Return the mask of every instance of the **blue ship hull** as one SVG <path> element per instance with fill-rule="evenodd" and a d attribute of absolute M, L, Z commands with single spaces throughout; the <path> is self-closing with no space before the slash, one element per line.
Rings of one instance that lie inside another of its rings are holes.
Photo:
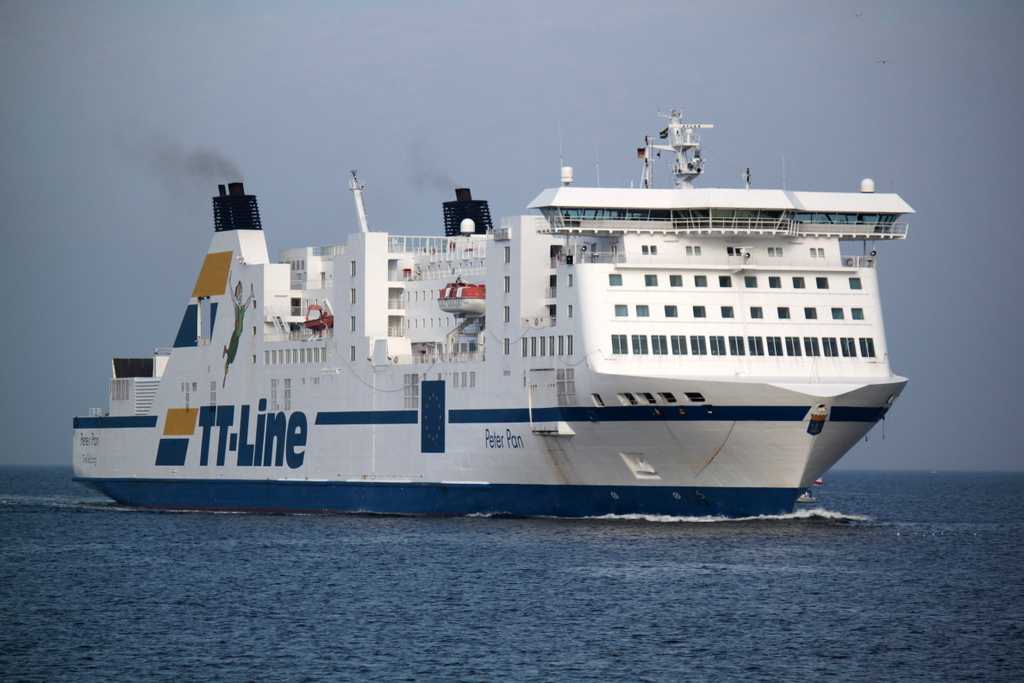
<path fill-rule="evenodd" d="M 126 505 L 156 508 L 309 513 L 372 513 L 393 514 L 551 516 L 558 517 L 591 517 L 614 515 L 718 516 L 734 518 L 791 513 L 800 490 L 793 488 L 590 486 L 495 484 L 425 484 L 415 483 L 204 480 L 114 479 L 74 479 Z"/>

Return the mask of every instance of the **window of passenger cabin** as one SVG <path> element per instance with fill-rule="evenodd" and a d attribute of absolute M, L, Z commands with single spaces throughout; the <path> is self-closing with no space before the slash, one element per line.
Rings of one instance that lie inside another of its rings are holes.
<path fill-rule="evenodd" d="M 819 340 L 816 338 L 804 338 L 804 347 L 805 355 L 815 357 L 821 355 L 820 351 Z"/>
<path fill-rule="evenodd" d="M 805 315 L 805 319 L 810 320 L 817 319 L 816 309 L 812 307 L 805 307 L 804 310 Z"/>
<path fill-rule="evenodd" d="M 611 335 L 612 343 L 612 354 L 628 354 L 627 337 L 626 335 Z"/>
<path fill-rule="evenodd" d="M 642 245 L 642 255 L 658 255 L 658 250 L 656 245 Z"/>
<path fill-rule="evenodd" d="M 701 246 L 686 246 L 686 254 L 689 256 L 701 256 Z"/>
<path fill-rule="evenodd" d="M 711 356 L 722 356 L 726 355 L 725 339 L 724 336 L 709 336 Z"/>
<path fill-rule="evenodd" d="M 803 277 L 795 276 L 792 278 L 793 284 L 794 289 L 805 289 L 805 281 Z"/>
<path fill-rule="evenodd" d="M 782 345 L 782 341 L 780 337 L 766 337 L 768 356 L 783 356 Z"/>
<path fill-rule="evenodd" d="M 656 274 L 647 274 L 643 277 L 645 277 L 645 286 L 650 287 L 658 287 L 658 278 Z"/>
<path fill-rule="evenodd" d="M 731 276 L 725 275 L 719 277 L 719 286 L 725 288 L 732 286 L 732 281 Z"/>
<path fill-rule="evenodd" d="M 569 287 L 573 287 L 573 275 L 574 274 L 571 273 L 567 274 L 567 286 Z"/>
<path fill-rule="evenodd" d="M 707 277 L 703 275 L 694 275 L 694 281 L 695 287 L 707 287 Z"/>
<path fill-rule="evenodd" d="M 790 311 L 788 307 L 778 307 L 777 311 L 779 319 L 786 320 L 790 319 Z"/>
<path fill-rule="evenodd" d="M 836 338 L 825 337 L 821 339 L 824 353 L 824 356 L 829 357 L 835 357 L 839 356 L 837 342 Z"/>
<path fill-rule="evenodd" d="M 632 335 L 632 352 L 636 355 L 648 355 L 648 341 L 646 335 Z"/>
<path fill-rule="evenodd" d="M 850 277 L 849 280 L 849 286 L 851 290 L 861 290 L 862 288 L 861 278 L 857 277 Z"/>
<path fill-rule="evenodd" d="M 670 275 L 670 287 L 682 287 L 683 283 L 682 276 L 680 275 Z"/>
<path fill-rule="evenodd" d="M 573 306 L 574 305 L 571 304 L 567 305 L 567 317 L 572 319 L 573 315 Z"/>
<path fill-rule="evenodd" d="M 674 318 L 678 317 L 678 311 L 677 306 L 673 305 L 667 305 L 664 307 L 665 313 L 665 317 L 670 318 Z"/>
<path fill-rule="evenodd" d="M 839 338 L 841 351 L 843 357 L 856 357 L 856 347 L 854 338 Z"/>
<path fill-rule="evenodd" d="M 785 337 L 786 355 L 796 357 L 801 356 L 800 341 L 800 337 Z"/>
<path fill-rule="evenodd" d="M 763 319 L 763 311 L 762 307 L 750 307 L 750 317 L 753 319 Z"/>
<path fill-rule="evenodd" d="M 505 246 L 503 252 L 504 250 L 504 263 L 510 263 L 511 257 L 511 250 L 510 246 Z"/>
<path fill-rule="evenodd" d="M 671 346 L 673 355 L 687 355 L 686 338 L 684 335 L 671 335 L 670 338 Z"/>
<path fill-rule="evenodd" d="M 704 306 L 693 306 L 693 314 L 695 318 L 706 318 L 706 311 Z"/>
<path fill-rule="evenodd" d="M 824 258 L 825 254 L 823 248 L 810 248 L 810 254 L 812 258 Z"/>
<path fill-rule="evenodd" d="M 664 335 L 651 335 L 651 345 L 652 355 L 668 355 L 668 350 L 667 337 Z"/>
<path fill-rule="evenodd" d="M 816 277 L 816 285 L 817 289 L 821 290 L 825 290 L 829 289 L 828 277 Z"/>
<path fill-rule="evenodd" d="M 730 355 L 737 355 L 741 356 L 745 355 L 744 340 L 742 336 L 731 336 L 728 338 L 729 344 Z"/>
<path fill-rule="evenodd" d="M 832 319 L 837 320 L 844 320 L 844 312 L 842 308 L 832 308 L 831 311 L 832 315 Z"/>
<path fill-rule="evenodd" d="M 636 305 L 636 315 L 639 317 L 649 317 L 649 305 Z"/>
<path fill-rule="evenodd" d="M 703 336 L 690 335 L 690 339 L 691 351 L 692 355 L 707 355 L 707 349 L 706 338 Z"/>
<path fill-rule="evenodd" d="M 859 341 L 861 356 L 864 357 L 875 357 L 875 352 L 872 338 L 860 338 Z"/>
<path fill-rule="evenodd" d="M 744 283 L 746 288 L 757 288 L 758 286 L 757 276 L 744 276 Z"/>
<path fill-rule="evenodd" d="M 863 309 L 859 308 L 851 308 L 851 318 L 854 320 L 864 320 L 864 314 Z"/>
<path fill-rule="evenodd" d="M 769 288 L 781 288 L 781 277 L 775 276 L 769 276 Z"/>
<path fill-rule="evenodd" d="M 609 286 L 622 286 L 622 274 L 609 274 Z"/>
<path fill-rule="evenodd" d="M 723 318 L 734 318 L 734 310 L 732 306 L 721 306 L 721 314 Z"/>
<path fill-rule="evenodd" d="M 783 257 L 783 247 L 768 247 L 768 257 Z"/>
<path fill-rule="evenodd" d="M 628 305 L 615 305 L 614 308 L 616 317 L 628 317 Z"/>
<path fill-rule="evenodd" d="M 504 292 L 506 293 L 510 293 L 510 276 L 504 276 Z"/>
<path fill-rule="evenodd" d="M 350 276 L 355 276 L 357 271 L 356 261 L 350 261 Z"/>
<path fill-rule="evenodd" d="M 748 339 L 748 343 L 749 351 L 751 356 L 761 356 L 765 355 L 763 341 L 761 337 L 750 336 Z"/>
<path fill-rule="evenodd" d="M 503 308 L 504 322 L 509 324 L 510 320 L 510 307 L 508 306 L 504 306 Z"/>

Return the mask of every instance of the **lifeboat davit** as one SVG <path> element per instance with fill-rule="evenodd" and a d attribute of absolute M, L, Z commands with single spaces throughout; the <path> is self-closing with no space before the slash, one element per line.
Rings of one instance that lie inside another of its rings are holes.
<path fill-rule="evenodd" d="M 467 283 L 458 278 L 455 282 L 449 283 L 446 288 L 441 290 L 438 300 L 439 308 L 444 312 L 459 317 L 480 317 L 484 315 L 486 303 L 485 285 L 478 285 Z"/>
<path fill-rule="evenodd" d="M 324 312 L 323 307 L 316 305 L 310 305 L 308 308 L 306 318 L 304 325 L 308 329 L 316 331 L 321 331 L 333 328 L 334 318 L 332 314 Z M 317 316 L 312 317 L 315 311 Z"/>

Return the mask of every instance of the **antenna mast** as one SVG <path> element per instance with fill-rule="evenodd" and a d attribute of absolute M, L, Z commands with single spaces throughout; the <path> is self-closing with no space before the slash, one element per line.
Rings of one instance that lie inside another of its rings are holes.
<path fill-rule="evenodd" d="M 351 170 L 352 178 L 349 184 L 349 188 L 353 193 L 361 231 L 363 233 L 369 232 L 368 227 L 368 221 L 362 193 L 364 186 L 362 182 L 357 177 L 357 170 Z"/>
<path fill-rule="evenodd" d="M 646 138 L 644 179 L 643 186 L 650 187 L 652 176 L 651 168 L 653 161 L 651 157 L 651 150 L 655 149 L 674 152 L 675 158 L 671 165 L 676 188 L 692 188 L 692 181 L 703 173 L 705 161 L 701 156 L 700 145 L 700 136 L 693 133 L 694 129 L 712 129 L 714 125 L 704 124 L 682 124 L 680 111 L 672 109 L 669 115 L 658 114 L 669 119 L 670 123 L 658 136 L 669 141 L 669 146 L 654 145 L 651 137 Z"/>

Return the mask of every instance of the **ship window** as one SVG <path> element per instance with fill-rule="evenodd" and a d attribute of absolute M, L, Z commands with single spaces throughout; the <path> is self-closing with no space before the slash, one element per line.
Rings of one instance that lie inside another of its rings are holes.
<path fill-rule="evenodd" d="M 645 286 L 650 287 L 654 287 L 658 286 L 658 276 L 655 274 L 647 274 L 643 277 L 645 277 Z"/>
<path fill-rule="evenodd" d="M 682 276 L 680 275 L 670 275 L 670 287 L 682 287 L 683 283 Z"/>
<path fill-rule="evenodd" d="M 564 342 L 564 336 L 559 334 L 558 339 L 558 355 L 564 355 L 564 351 L 565 347 Z"/>
<path fill-rule="evenodd" d="M 537 337 L 530 337 L 530 356 L 537 356 Z"/>
<path fill-rule="evenodd" d="M 781 288 L 781 277 L 775 276 L 769 276 L 769 288 Z"/>
<path fill-rule="evenodd" d="M 419 375 L 415 373 L 403 375 L 403 390 L 404 408 L 419 408 Z"/>
<path fill-rule="evenodd" d="M 863 309 L 859 308 L 851 308 L 851 318 L 854 320 L 864 320 L 864 314 Z"/>
<path fill-rule="evenodd" d="M 506 263 L 510 263 L 511 257 L 511 250 L 510 246 L 505 246 L 504 249 L 504 262 Z"/>
<path fill-rule="evenodd" d="M 824 356 L 829 357 L 834 357 L 839 356 L 836 338 L 830 338 L 826 337 L 821 339 L 824 353 Z"/>
<path fill-rule="evenodd" d="M 640 395 L 650 404 L 656 404 L 657 402 L 655 398 L 652 393 L 646 392 L 641 392 Z"/>
<path fill-rule="evenodd" d="M 731 276 L 725 275 L 721 275 L 723 276 L 719 276 L 719 286 L 725 288 L 732 287 L 732 281 Z"/>
<path fill-rule="evenodd" d="M 721 314 L 723 318 L 734 318 L 734 310 L 732 306 L 721 306 Z"/>
<path fill-rule="evenodd" d="M 604 402 L 600 395 L 596 393 L 591 394 L 593 403 L 597 407 L 604 407 Z"/>
<path fill-rule="evenodd" d="M 674 355 L 687 355 L 686 338 L 684 335 L 671 335 L 670 339 L 671 343 L 672 353 Z"/>
<path fill-rule="evenodd" d="M 766 337 L 767 344 L 768 356 L 783 356 L 781 337 Z"/>
<path fill-rule="evenodd" d="M 804 350 L 806 356 L 821 356 L 819 341 L 817 338 L 804 338 Z"/>
<path fill-rule="evenodd" d="M 825 290 L 829 289 L 828 277 L 816 277 L 816 285 L 817 289 L 821 290 Z"/>
<path fill-rule="evenodd" d="M 777 311 L 779 319 L 790 319 L 790 311 L 788 307 L 778 307 Z"/>
<path fill-rule="evenodd" d="M 678 317 L 678 311 L 677 306 L 673 305 L 667 305 L 664 307 L 665 313 L 665 317 L 673 318 Z"/>
<path fill-rule="evenodd" d="M 573 315 L 573 305 L 568 303 L 567 308 L 567 317 L 572 319 Z"/>
<path fill-rule="evenodd" d="M 757 288 L 758 286 L 757 276 L 744 276 L 744 283 L 746 288 Z"/>
<path fill-rule="evenodd" d="M 783 257 L 783 247 L 768 247 L 768 257 Z"/>
<path fill-rule="evenodd" d="M 503 338 L 503 351 L 504 355 L 509 355 L 510 351 L 510 338 Z"/>
<path fill-rule="evenodd" d="M 841 351 L 843 357 L 856 357 L 856 350 L 854 338 L 839 338 Z"/>
<path fill-rule="evenodd" d="M 677 400 L 673 393 L 669 392 L 659 392 L 659 397 L 666 403 L 673 404 L 677 402 Z"/>
<path fill-rule="evenodd" d="M 503 280 L 504 284 L 504 292 L 509 294 L 511 285 L 510 280 L 510 276 L 504 276 Z"/>
<path fill-rule="evenodd" d="M 573 335 L 566 335 L 566 355 L 573 355 Z"/>
<path fill-rule="evenodd" d="M 724 336 L 709 336 L 711 355 L 716 356 L 722 356 L 726 355 L 725 350 L 725 340 Z"/>
<path fill-rule="evenodd" d="M 459 373 L 457 372 L 453 372 L 452 375 L 452 387 L 454 388 L 458 388 L 459 386 Z"/>
<path fill-rule="evenodd" d="M 353 362 L 356 360 L 356 347 L 354 346 L 350 346 L 350 361 Z"/>
<path fill-rule="evenodd" d="M 805 307 L 804 310 L 805 315 L 805 319 L 811 320 L 813 319 L 817 319 L 816 309 L 812 307 Z"/>
<path fill-rule="evenodd" d="M 646 335 L 632 335 L 632 352 L 636 355 L 648 355 L 648 341 Z"/>
<path fill-rule="evenodd" d="M 875 357 L 875 352 L 872 338 L 860 338 L 859 342 L 861 354 L 862 357 Z"/>
<path fill-rule="evenodd" d="M 684 392 L 687 398 L 692 402 L 703 402 L 706 400 L 701 393 L 697 392 Z"/>
<path fill-rule="evenodd" d="M 832 319 L 837 320 L 844 320 L 844 312 L 842 308 L 832 308 L 831 311 L 832 315 Z"/>
<path fill-rule="evenodd" d="M 797 276 L 792 277 L 793 285 L 794 289 L 805 289 L 805 281 L 803 277 Z"/>
<path fill-rule="evenodd" d="M 649 317 L 649 305 L 636 305 L 636 315 L 639 317 Z"/>
<path fill-rule="evenodd" d="M 521 340 L 521 353 L 522 357 L 528 357 L 528 345 L 527 338 L 523 337 Z"/>
<path fill-rule="evenodd" d="M 540 351 L 539 355 L 542 356 L 548 355 L 546 353 L 546 337 L 542 336 L 539 339 L 539 343 Z"/>
<path fill-rule="evenodd" d="M 736 355 L 741 356 L 745 355 L 744 341 L 742 336 L 729 336 L 729 345 L 730 355 Z"/>
<path fill-rule="evenodd" d="M 611 335 L 612 343 L 612 354 L 628 354 L 627 337 L 626 335 Z"/>
<path fill-rule="evenodd" d="M 623 405 L 637 405 L 638 401 L 632 393 L 627 392 L 623 392 L 618 394 L 618 398 Z"/>
<path fill-rule="evenodd" d="M 763 341 L 761 337 L 756 337 L 752 336 L 748 338 L 748 348 L 751 356 L 761 356 L 765 355 Z"/>
<path fill-rule="evenodd" d="M 609 286 L 622 286 L 622 274 L 609 274 Z"/>
<path fill-rule="evenodd" d="M 752 319 L 763 319 L 763 311 L 762 307 L 750 307 L 750 315 Z"/>
<path fill-rule="evenodd" d="M 694 275 L 694 282 L 696 287 L 707 287 L 707 277 L 704 275 Z"/>
<path fill-rule="evenodd" d="M 706 318 L 706 311 L 704 306 L 693 306 L 693 314 L 695 318 Z"/>
<path fill-rule="evenodd" d="M 668 348 L 667 337 L 664 335 L 652 335 L 651 337 L 652 355 L 668 355 Z"/>
<path fill-rule="evenodd" d="M 509 324 L 510 320 L 510 307 L 508 306 L 504 306 L 503 309 L 504 322 Z"/>
<path fill-rule="evenodd" d="M 823 248 L 810 248 L 810 254 L 812 258 L 824 258 L 825 254 Z"/>
<path fill-rule="evenodd" d="M 861 278 L 857 277 L 850 277 L 849 280 L 849 286 L 851 290 L 861 290 L 862 288 Z"/>
<path fill-rule="evenodd" d="M 350 261 L 350 276 L 356 276 L 357 269 L 356 262 L 357 261 Z"/>
<path fill-rule="evenodd" d="M 628 316 L 628 306 L 623 304 L 618 304 L 614 306 L 615 312 L 615 317 L 623 317 Z"/>
<path fill-rule="evenodd" d="M 351 315 L 350 320 L 350 331 L 355 331 L 356 329 L 356 317 Z"/>
<path fill-rule="evenodd" d="M 785 337 L 786 351 L 786 356 L 801 356 L 800 343 L 800 337 Z"/>

